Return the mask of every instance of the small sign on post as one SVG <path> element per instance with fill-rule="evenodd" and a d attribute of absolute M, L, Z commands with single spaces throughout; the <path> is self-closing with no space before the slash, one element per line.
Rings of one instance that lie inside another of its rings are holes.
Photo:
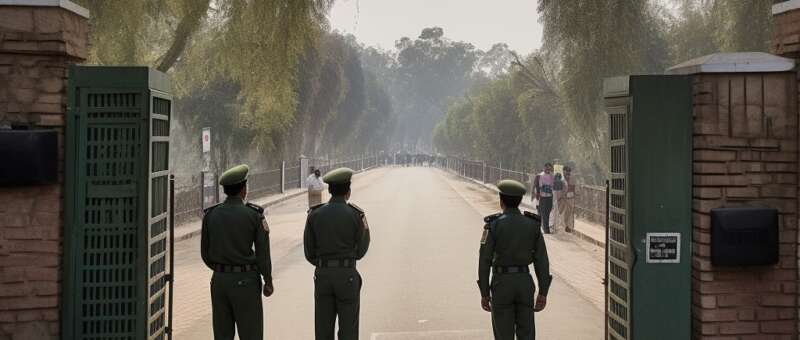
<path fill-rule="evenodd" d="M 647 233 L 646 238 L 646 248 L 647 252 L 646 261 L 648 263 L 680 263 L 680 233 Z"/>
<path fill-rule="evenodd" d="M 202 145 L 203 169 L 201 170 L 206 172 L 210 171 L 211 155 L 211 128 L 207 127 L 202 129 L 202 133 L 201 137 Z"/>

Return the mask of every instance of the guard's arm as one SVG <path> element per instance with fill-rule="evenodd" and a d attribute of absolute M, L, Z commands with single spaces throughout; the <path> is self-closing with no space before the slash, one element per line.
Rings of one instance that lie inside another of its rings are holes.
<path fill-rule="evenodd" d="M 315 236 L 312 229 L 312 215 L 308 215 L 304 231 L 304 236 L 303 240 L 304 250 L 305 256 L 308 262 L 315 266 L 316 266 L 318 261 L 318 257 L 316 253 L 316 241 Z"/>
<path fill-rule="evenodd" d="M 259 215 L 260 218 L 255 227 L 255 253 L 257 261 L 257 265 L 260 273 L 263 277 L 265 282 L 271 282 L 272 279 L 271 274 L 272 269 L 269 236 L 269 228 L 264 215 Z"/>
<path fill-rule="evenodd" d="M 549 261 L 544 238 L 542 234 L 538 234 L 537 241 L 536 239 L 534 247 L 533 263 L 539 286 L 539 295 L 547 296 L 552 280 L 552 276 L 549 270 Z"/>
<path fill-rule="evenodd" d="M 364 257 L 369 247 L 370 243 L 370 233 L 368 223 L 364 213 L 360 213 L 359 219 L 358 223 L 359 225 L 356 236 L 356 241 L 357 246 L 356 251 L 356 259 L 360 259 Z"/>
<path fill-rule="evenodd" d="M 209 259 L 209 255 L 210 241 L 209 232 L 207 224 L 207 215 L 203 217 L 201 229 L 201 257 L 203 261 L 210 269 L 214 270 L 213 266 Z"/>
<path fill-rule="evenodd" d="M 481 240 L 481 244 L 479 252 L 478 277 L 478 285 L 482 297 L 486 297 L 490 296 L 490 272 L 494 253 L 495 241 L 491 231 L 491 224 L 487 223 L 484 228 Z"/>

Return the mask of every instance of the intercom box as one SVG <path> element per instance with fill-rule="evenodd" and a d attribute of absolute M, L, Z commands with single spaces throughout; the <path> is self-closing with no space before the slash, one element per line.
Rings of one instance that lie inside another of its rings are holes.
<path fill-rule="evenodd" d="M 779 257 L 779 248 L 778 211 L 773 208 L 747 207 L 731 207 L 711 209 L 711 259 L 713 265 L 724 266 L 737 266 L 770 265 L 778 263 Z"/>
<path fill-rule="evenodd" d="M 58 179 L 58 133 L 53 130 L 0 130 L 0 168 L 0 186 L 43 184 L 55 183 Z"/>

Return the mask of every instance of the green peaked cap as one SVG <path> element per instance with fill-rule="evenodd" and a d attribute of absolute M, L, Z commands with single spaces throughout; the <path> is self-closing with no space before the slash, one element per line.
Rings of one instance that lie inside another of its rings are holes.
<path fill-rule="evenodd" d="M 502 194 L 510 196 L 524 196 L 527 191 L 525 185 L 515 180 L 505 179 L 498 182 L 497 187 Z"/>
<path fill-rule="evenodd" d="M 248 176 L 249 168 L 246 164 L 242 164 L 233 167 L 227 170 L 220 176 L 219 183 L 220 185 L 225 186 L 238 184 L 246 181 Z"/>
<path fill-rule="evenodd" d="M 346 183 L 351 181 L 351 178 L 354 172 L 351 168 L 342 167 L 344 168 L 338 168 L 330 171 L 323 176 L 322 179 L 325 183 L 330 184 L 341 184 Z"/>

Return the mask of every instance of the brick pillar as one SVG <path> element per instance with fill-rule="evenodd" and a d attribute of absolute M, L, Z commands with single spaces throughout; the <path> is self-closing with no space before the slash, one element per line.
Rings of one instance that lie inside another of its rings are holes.
<path fill-rule="evenodd" d="M 772 45 L 773 53 L 788 58 L 792 58 L 799 62 L 800 56 L 800 1 L 796 0 L 790 1 L 781 1 L 773 5 L 773 12 L 775 25 Z M 798 233 L 797 244 L 798 244 L 797 251 L 798 267 L 800 267 L 800 233 Z M 800 306 L 800 294 L 797 298 L 797 305 Z M 797 328 L 800 333 L 800 319 L 797 324 Z M 797 312 L 800 315 L 800 307 Z M 800 281 L 800 276 L 797 280 Z"/>
<path fill-rule="evenodd" d="M 791 72 L 775 73 L 709 74 L 696 75 L 694 79 L 693 196 L 693 338 L 698 339 L 747 339 L 754 338 L 797 339 L 797 308 L 798 275 L 797 248 L 798 174 L 798 128 L 796 75 Z M 716 207 L 758 205 L 779 209 L 780 259 L 778 264 L 771 266 L 737 267 L 714 267 L 710 259 L 711 245 L 710 210 Z"/>
<path fill-rule="evenodd" d="M 0 187 L 0 285 L 0 339 L 56 339 L 59 333 L 59 316 L 60 284 L 62 273 L 64 132 L 66 104 L 67 65 L 83 61 L 87 55 L 88 11 L 67 1 L 49 0 L 0 0 L 0 128 L 23 126 L 32 129 L 56 129 L 59 133 L 59 183 L 51 185 Z"/>

